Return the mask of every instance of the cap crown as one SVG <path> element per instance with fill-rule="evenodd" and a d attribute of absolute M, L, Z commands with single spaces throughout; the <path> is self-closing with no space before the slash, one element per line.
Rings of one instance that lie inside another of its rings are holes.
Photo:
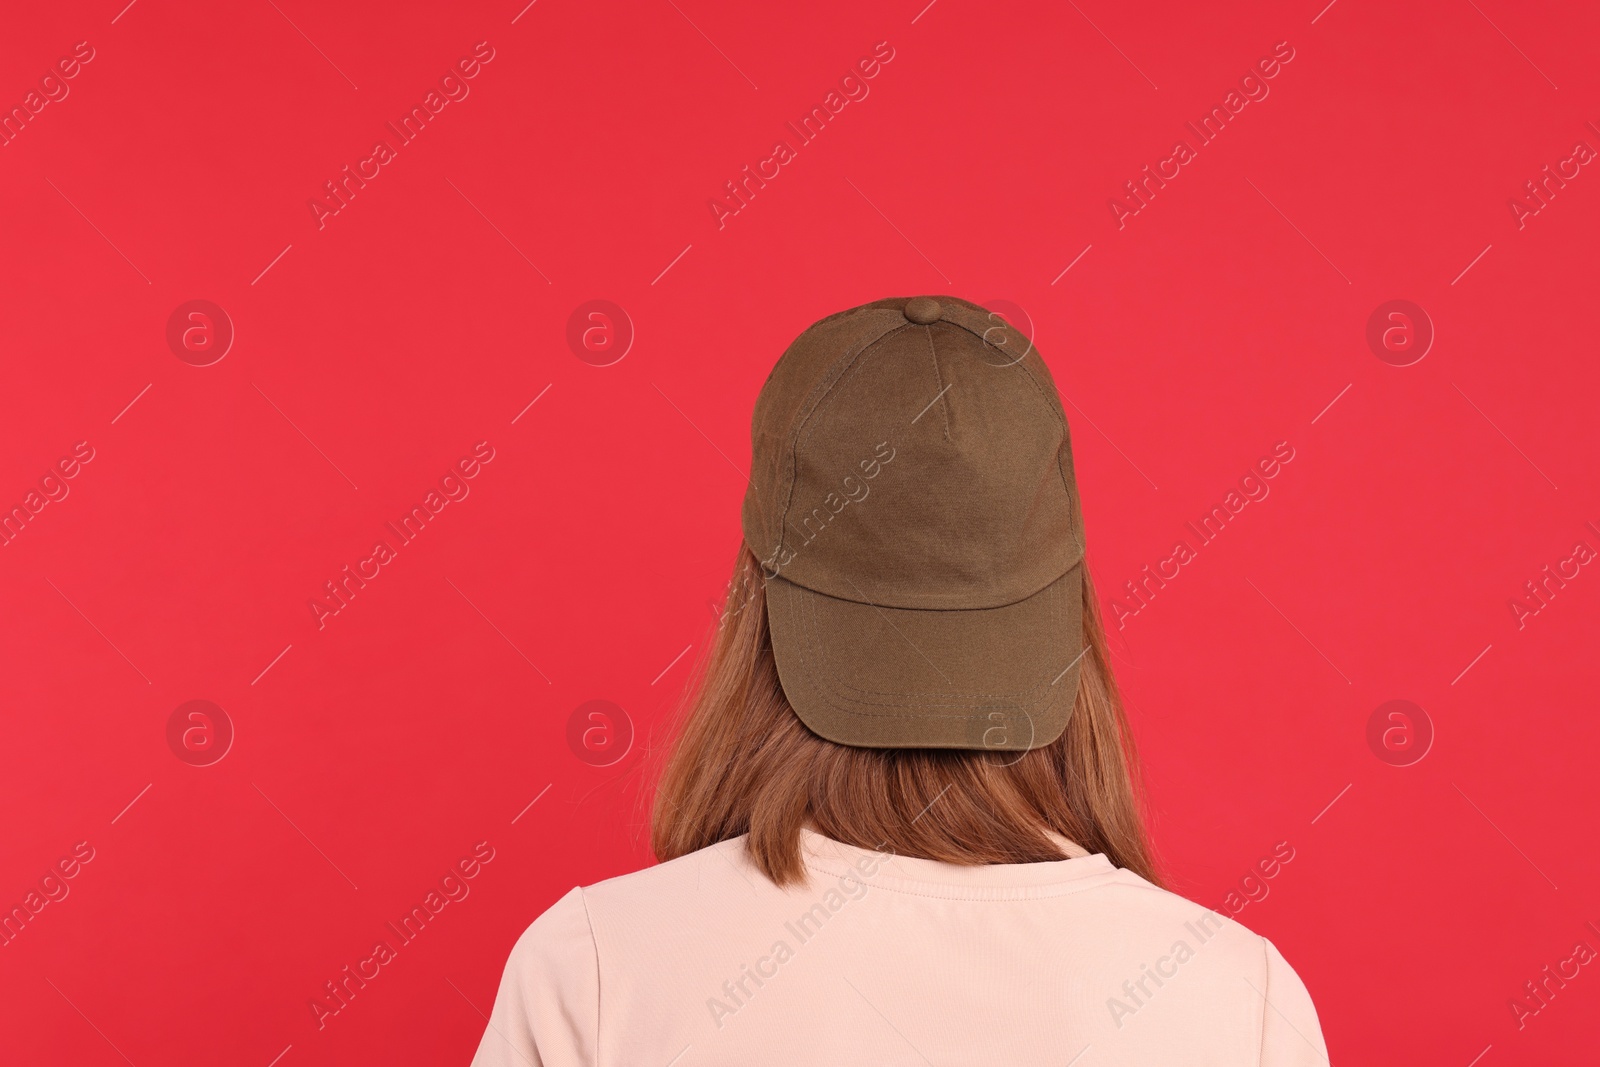
<path fill-rule="evenodd" d="M 768 574 L 838 599 L 909 609 L 977 609 L 1014 603 L 1042 590 L 1082 560 L 1083 534 L 1067 425 L 1050 372 L 1022 332 L 979 306 L 950 297 L 883 300 L 822 319 L 799 336 L 780 359 L 758 397 L 753 422 L 753 470 L 743 509 L 744 536 Z"/>

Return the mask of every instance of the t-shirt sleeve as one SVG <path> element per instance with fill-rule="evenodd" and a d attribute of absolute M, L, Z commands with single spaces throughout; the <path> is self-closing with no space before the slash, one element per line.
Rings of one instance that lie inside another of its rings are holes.
<path fill-rule="evenodd" d="M 599 981 L 596 948 L 581 888 L 574 889 L 555 903 L 521 935 L 510 955 L 487 1026 L 471 1067 L 592 1067 L 596 1063 Z"/>
<path fill-rule="evenodd" d="M 1260 1067 L 1328 1067 L 1329 1061 L 1317 1014 L 1305 985 L 1273 944 L 1263 937 L 1262 941 L 1266 959 L 1261 1053 Z"/>

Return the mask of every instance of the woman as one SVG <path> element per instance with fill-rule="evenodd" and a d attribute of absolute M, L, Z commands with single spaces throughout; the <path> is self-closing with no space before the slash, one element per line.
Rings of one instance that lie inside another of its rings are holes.
<path fill-rule="evenodd" d="M 909 1064 L 1326 1064 L 1320 1026 L 1305 987 L 1273 945 L 1220 915 L 1160 889 L 1138 812 L 1136 766 L 1088 575 L 1066 422 L 1051 376 L 1027 339 L 983 308 L 949 297 L 884 300 L 826 318 L 803 333 L 774 368 L 755 405 L 752 476 L 743 509 L 744 539 L 722 624 L 655 795 L 653 843 L 660 865 L 567 894 L 532 924 L 513 950 L 476 1065 Z"/>

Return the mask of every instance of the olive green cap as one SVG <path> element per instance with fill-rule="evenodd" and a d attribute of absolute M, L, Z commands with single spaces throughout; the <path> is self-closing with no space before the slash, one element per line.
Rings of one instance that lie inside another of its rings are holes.
<path fill-rule="evenodd" d="M 1029 339 L 1001 317 L 967 301 L 940 296 L 882 300 L 820 320 L 799 336 L 777 363 L 758 397 L 753 420 L 752 476 L 741 514 L 745 541 L 762 561 L 773 651 L 785 695 L 807 728 L 828 740 L 860 747 L 1026 750 L 1052 742 L 1063 732 L 1074 702 L 1083 643 L 1081 607 L 1084 540 L 1066 420 L 1052 377 Z"/>

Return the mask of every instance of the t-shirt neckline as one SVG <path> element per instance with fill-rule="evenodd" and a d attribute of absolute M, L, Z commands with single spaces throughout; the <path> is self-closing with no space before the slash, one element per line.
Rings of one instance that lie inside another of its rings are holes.
<path fill-rule="evenodd" d="M 802 852 L 807 868 L 819 874 L 856 878 L 872 886 L 930 896 L 1000 898 L 1055 895 L 1098 883 L 1120 872 L 1104 854 L 1089 852 L 1060 834 L 1049 834 L 1069 858 L 1033 863 L 963 865 L 916 857 L 895 855 L 887 849 L 875 850 L 839 842 L 807 827 L 802 830 Z"/>

